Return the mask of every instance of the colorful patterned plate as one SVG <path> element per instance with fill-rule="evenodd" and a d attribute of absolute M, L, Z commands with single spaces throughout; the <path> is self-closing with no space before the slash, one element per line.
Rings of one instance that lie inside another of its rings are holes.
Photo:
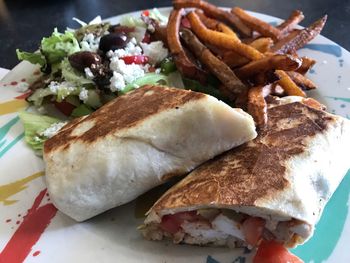
<path fill-rule="evenodd" d="M 16 91 L 16 86 L 23 81 L 32 81 L 38 73 L 37 69 L 27 63 L 20 63 L 0 83 L 0 252 L 0 263 L 33 262 L 154 262 L 250 262 L 252 254 L 248 251 L 219 248 L 206 248 L 171 244 L 167 242 L 152 242 L 143 240 L 136 228 L 142 221 L 139 215 L 152 203 L 151 195 L 146 195 L 131 203 L 111 210 L 84 223 L 77 223 L 58 211 L 50 202 L 50 198 L 46 192 L 42 159 L 36 156 L 26 145 L 23 139 L 23 129 L 16 112 L 27 107 L 22 95 Z M 330 112 L 350 118 L 350 53 L 326 38 L 319 36 L 302 50 L 300 54 L 315 58 L 318 62 L 311 71 L 309 76 L 320 88 L 310 94 L 325 104 Z M 350 214 L 348 209 L 350 189 L 350 174 L 349 172 L 328 204 L 318 225 L 314 237 L 304 245 L 293 251 L 307 262 L 350 262 L 349 246 L 350 242 Z M 259 14 L 253 14 L 270 23 L 277 24 L 281 19 Z M 108 19 L 114 23 L 120 20 L 119 16 Z M 169 8 L 161 9 L 165 14 L 169 12 Z M 140 15 L 139 11 L 127 15 Z"/>

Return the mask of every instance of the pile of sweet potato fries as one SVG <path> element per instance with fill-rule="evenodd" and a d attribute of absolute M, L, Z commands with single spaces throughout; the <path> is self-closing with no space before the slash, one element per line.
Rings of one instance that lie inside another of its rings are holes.
<path fill-rule="evenodd" d="M 319 34 L 324 26 L 327 19 L 326 15 L 308 27 L 303 29 L 295 28 L 304 17 L 302 12 L 298 10 L 294 11 L 286 21 L 275 27 L 249 14 L 239 7 L 235 7 L 228 11 L 201 0 L 173 0 L 173 7 L 166 30 L 166 41 L 178 69 L 184 77 L 197 80 L 203 84 L 207 83 L 209 74 L 215 75 L 221 82 L 219 90 L 237 106 L 242 107 L 250 113 L 259 127 L 265 126 L 267 119 L 267 105 L 265 97 L 269 95 L 281 96 L 294 95 L 305 97 L 305 90 L 316 89 L 315 84 L 304 75 L 315 64 L 315 60 L 305 57 L 299 57 L 296 52 Z"/>

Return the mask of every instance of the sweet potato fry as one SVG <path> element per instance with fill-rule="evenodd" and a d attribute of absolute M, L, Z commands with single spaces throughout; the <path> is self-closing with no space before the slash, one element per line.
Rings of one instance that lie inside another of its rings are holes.
<path fill-rule="evenodd" d="M 190 30 L 186 29 L 181 29 L 181 36 L 184 41 L 190 50 L 194 53 L 198 60 L 208 68 L 226 87 L 230 89 L 230 91 L 237 94 L 242 92 L 246 87 L 229 67 L 209 51 L 209 49 L 199 41 L 199 40 Z"/>
<path fill-rule="evenodd" d="M 192 11 L 187 16 L 191 24 L 191 28 L 194 32 L 201 40 L 205 42 L 228 50 L 232 50 L 241 55 L 251 60 L 256 60 L 261 59 L 264 55 L 252 47 L 242 43 L 236 39 L 223 33 L 214 31 L 207 28 L 205 26 L 201 21 L 196 13 Z"/>
<path fill-rule="evenodd" d="M 315 89 L 317 88 L 315 83 L 311 81 L 311 80 L 307 78 L 303 75 L 297 72 L 291 71 L 286 71 L 286 72 L 291 79 L 300 87 L 304 90 L 308 90 Z"/>
<path fill-rule="evenodd" d="M 263 36 L 271 37 L 275 41 L 279 39 L 281 34 L 279 29 L 278 29 L 267 23 L 257 18 L 250 15 L 242 9 L 238 7 L 236 7 L 231 9 L 231 13 L 235 14 L 238 18 L 242 20 L 245 24 L 253 30 L 258 32 L 259 33 Z"/>
<path fill-rule="evenodd" d="M 203 23 L 207 28 L 221 32 L 231 36 L 236 39 L 239 40 L 235 32 L 230 28 L 223 23 L 217 20 L 207 17 L 204 13 L 199 11 L 200 10 L 196 10 L 195 12 Z"/>
<path fill-rule="evenodd" d="M 287 73 L 282 70 L 276 70 L 275 73 L 279 79 L 278 82 L 278 83 L 284 90 L 288 95 L 292 95 L 306 97 L 306 96 L 305 92 L 300 89 L 293 81 L 288 75 Z"/>
<path fill-rule="evenodd" d="M 247 109 L 249 114 L 251 114 L 257 125 L 257 126 L 261 128 L 265 126 L 267 122 L 267 104 L 264 97 L 268 95 L 270 88 L 270 86 L 257 86 L 259 87 L 254 87 L 250 89 L 249 88 L 248 97 L 248 102 Z M 267 93 L 268 94 L 264 94 L 264 89 L 266 89 L 265 93 Z"/>
<path fill-rule="evenodd" d="M 271 70 L 277 69 L 290 71 L 295 70 L 300 67 L 302 61 L 298 58 L 290 55 L 281 55 L 277 54 L 277 55 L 265 57 L 259 60 L 253 61 L 238 69 L 234 72 L 242 79 L 243 79 Z"/>
<path fill-rule="evenodd" d="M 288 19 L 284 21 L 284 22 L 277 26 L 277 30 L 278 28 L 283 36 L 284 35 L 288 33 L 294 29 L 294 27 L 304 19 L 304 15 L 303 15 L 302 11 L 298 10 L 294 10 Z"/>
<path fill-rule="evenodd" d="M 233 14 L 217 7 L 216 6 L 204 1 L 200 0 L 173 0 L 173 5 L 175 9 L 184 8 L 198 8 L 203 10 L 205 14 L 209 16 L 227 23 L 228 24 L 238 31 L 242 37 L 249 37 L 253 34 L 252 33 L 251 29 L 245 25 L 242 21 Z"/>
<path fill-rule="evenodd" d="M 302 103 L 308 106 L 318 110 L 322 110 L 324 111 L 326 110 L 326 106 L 322 104 L 316 100 L 312 98 L 306 98 L 302 100 Z"/>
<path fill-rule="evenodd" d="M 279 42 L 278 42 L 272 47 L 272 51 L 278 53 L 289 53 L 294 52 L 304 46 L 318 35 L 319 35 L 323 28 L 325 24 L 327 19 L 327 14 L 320 19 L 315 22 L 307 28 L 306 28 L 302 30 L 294 36 L 294 32 L 296 31 L 292 31 L 293 36 L 292 38 L 289 34 L 286 38 L 290 41 L 283 40 L 283 39 Z"/>
<path fill-rule="evenodd" d="M 232 51 L 227 51 L 223 54 L 222 58 L 224 62 L 232 68 L 238 67 L 246 64 L 250 61 L 244 57 L 243 57 Z M 249 45 L 254 48 L 258 50 L 259 52 L 264 53 L 268 51 L 271 47 L 273 43 L 272 39 L 270 38 L 258 38 L 250 43 Z"/>
<path fill-rule="evenodd" d="M 183 9 L 179 9 L 177 10 L 172 10 L 169 19 L 167 29 L 167 41 L 170 50 L 172 54 L 176 65 L 178 69 L 184 76 L 195 79 L 203 83 L 206 83 L 207 73 L 205 72 L 193 63 L 186 54 L 186 53 L 181 44 L 179 33 L 180 24 L 183 11 Z"/>
<path fill-rule="evenodd" d="M 316 61 L 310 58 L 306 57 L 302 57 L 301 60 L 302 58 L 302 65 L 295 71 L 303 75 L 305 75 L 312 67 L 316 62 Z"/>

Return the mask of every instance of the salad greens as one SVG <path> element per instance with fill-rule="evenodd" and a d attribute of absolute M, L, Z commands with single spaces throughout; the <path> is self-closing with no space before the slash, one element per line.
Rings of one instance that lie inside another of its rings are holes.
<path fill-rule="evenodd" d="M 25 141 L 38 155 L 42 155 L 43 143 L 49 138 L 42 134 L 47 128 L 56 123 L 61 122 L 59 119 L 48 116 L 34 114 L 23 111 L 19 112 L 19 116 L 24 126 L 25 134 Z"/>
<path fill-rule="evenodd" d="M 51 105 L 69 118 L 75 118 L 90 114 L 107 102 L 117 97 L 147 84 L 165 85 L 190 89 L 212 95 L 220 99 L 224 98 L 215 87 L 215 80 L 206 87 L 193 80 L 183 79 L 171 57 L 159 58 L 159 45 L 152 45 L 151 36 L 155 21 L 161 25 L 167 24 L 168 18 L 155 9 L 144 11 L 140 17 L 124 16 L 117 26 L 102 22 L 99 16 L 88 24 L 76 19 L 82 26 L 76 30 L 68 29 L 62 34 L 55 28 L 51 35 L 42 39 L 38 51 L 27 52 L 16 49 L 18 60 L 25 60 L 31 63 L 40 65 L 43 76 L 39 83 L 41 87 L 37 85 L 32 87 L 33 94 L 26 99 L 35 107 L 51 110 Z M 41 116 L 26 112 L 21 112 L 20 116 L 25 128 L 25 138 L 27 142 L 35 151 L 40 152 L 47 137 L 43 135 L 43 131 L 60 120 L 47 116 Z M 142 60 L 132 59 L 139 56 L 147 58 Z M 145 48 L 150 50 L 146 56 Z M 107 47 L 101 49 L 102 44 Z"/>

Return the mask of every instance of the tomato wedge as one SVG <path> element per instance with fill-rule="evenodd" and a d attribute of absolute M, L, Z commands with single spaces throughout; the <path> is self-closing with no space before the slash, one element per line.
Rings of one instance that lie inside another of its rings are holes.
<path fill-rule="evenodd" d="M 65 101 L 60 102 L 56 102 L 55 100 L 54 104 L 57 109 L 65 115 L 68 116 L 70 116 L 72 112 L 72 111 L 77 107 L 72 104 Z"/>
<path fill-rule="evenodd" d="M 249 217 L 243 222 L 242 227 L 243 232 L 247 243 L 253 246 L 257 245 L 258 241 L 261 239 L 265 224 L 265 220 L 261 218 L 257 217 Z"/>
<path fill-rule="evenodd" d="M 120 58 L 124 60 L 125 64 L 145 64 L 149 61 L 149 57 L 148 56 L 140 55 L 136 55 L 132 56 L 127 56 Z"/>
<path fill-rule="evenodd" d="M 189 212 L 181 212 L 171 215 L 166 215 L 162 217 L 162 220 L 160 225 L 161 229 L 162 229 L 167 232 L 173 234 L 177 233 L 181 228 L 181 224 L 185 221 L 187 221 L 191 222 L 197 220 L 199 217 L 194 210 Z"/>
<path fill-rule="evenodd" d="M 148 17 L 150 14 L 149 10 L 144 10 L 142 13 L 142 15 Z"/>
<path fill-rule="evenodd" d="M 296 256 L 291 253 L 281 244 L 275 241 L 264 241 L 266 240 L 262 241 L 258 249 L 256 254 L 253 259 L 253 263 L 303 263 L 303 261 Z"/>

